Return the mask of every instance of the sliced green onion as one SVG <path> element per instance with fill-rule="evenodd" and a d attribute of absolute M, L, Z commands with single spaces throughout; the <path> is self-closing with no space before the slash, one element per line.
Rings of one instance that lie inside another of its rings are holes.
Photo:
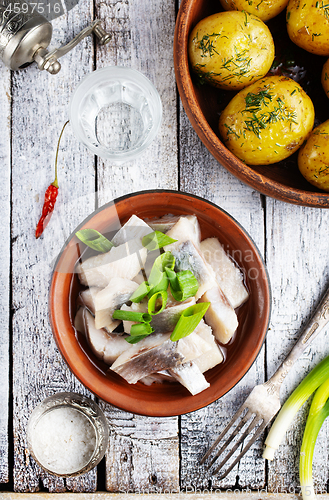
<path fill-rule="evenodd" d="M 162 248 L 163 247 L 172 243 L 178 241 L 174 239 L 161 232 L 157 230 L 143 237 L 142 242 L 143 246 L 147 248 L 147 249 L 151 251 Z"/>
<path fill-rule="evenodd" d="M 279 446 L 289 426 L 297 412 L 311 395 L 329 376 L 329 355 L 313 369 L 303 380 L 290 396 L 282 407 L 271 428 L 265 442 L 266 447 L 263 453 L 263 458 L 270 460 L 274 459 L 274 453 Z"/>
<path fill-rule="evenodd" d="M 182 313 L 170 337 L 171 341 L 175 341 L 185 337 L 192 333 L 200 322 L 207 310 L 211 303 L 202 303 L 196 304 L 185 309 Z"/>
<path fill-rule="evenodd" d="M 104 236 L 96 230 L 92 229 L 83 229 L 76 232 L 75 235 L 85 244 L 91 248 L 97 251 L 104 253 L 109 251 L 114 245 Z"/>
<path fill-rule="evenodd" d="M 163 290 L 167 290 L 169 284 L 165 268 L 174 269 L 175 263 L 175 259 L 171 252 L 165 252 L 157 257 L 154 262 L 149 277 L 148 282 L 151 287 L 150 291 L 152 294 Z"/>
<path fill-rule="evenodd" d="M 133 336 L 149 335 L 154 332 L 154 330 L 149 323 L 137 323 L 132 325 L 130 331 L 130 335 Z"/>
<path fill-rule="evenodd" d="M 136 336 L 130 336 L 125 338 L 125 339 L 128 343 L 133 344 L 137 343 L 142 340 L 148 336 L 148 334 L 144 335 Z"/>
<path fill-rule="evenodd" d="M 112 316 L 113 318 L 114 319 L 132 321 L 148 323 L 150 322 L 152 318 L 150 314 L 146 313 L 142 313 L 137 311 L 135 311 L 115 310 Z"/>
<path fill-rule="evenodd" d="M 185 301 L 187 298 L 195 296 L 197 292 L 199 287 L 198 282 L 193 273 L 189 270 L 184 270 L 186 271 L 181 271 L 177 273 L 175 279 L 169 278 L 171 288 L 171 292 L 175 300 L 180 301 Z M 170 274 L 172 278 L 172 270 Z"/>
<path fill-rule="evenodd" d="M 317 437 L 324 421 L 329 415 L 329 379 L 327 379 L 316 391 L 310 408 L 303 436 L 303 439 L 300 452 L 299 472 L 302 496 L 304 500 L 308 499 L 313 500 L 316 498 L 313 485 L 312 466 L 313 455 Z"/>
<path fill-rule="evenodd" d="M 153 316 L 158 314 L 162 312 L 165 308 L 167 302 L 168 294 L 166 290 L 162 290 L 153 294 L 150 298 L 148 302 L 148 313 Z M 161 300 L 161 306 L 159 310 L 156 310 L 157 302 Z"/>
<path fill-rule="evenodd" d="M 135 303 L 139 303 L 150 291 L 152 287 L 147 283 L 149 282 L 143 281 L 139 286 L 133 293 L 130 297 L 129 300 Z"/>

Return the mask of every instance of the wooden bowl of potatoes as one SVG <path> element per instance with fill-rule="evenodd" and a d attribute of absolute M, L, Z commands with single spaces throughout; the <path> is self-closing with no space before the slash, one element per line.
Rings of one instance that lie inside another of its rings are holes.
<path fill-rule="evenodd" d="M 329 208 L 329 139 L 326 122 L 329 118 L 329 22 L 319 2 L 315 8 L 306 2 L 304 13 L 293 0 L 254 2 L 247 0 L 222 0 L 218 2 L 211 0 L 182 0 L 176 23 L 174 42 L 174 62 L 177 85 L 184 108 L 194 129 L 203 143 L 220 164 L 245 183 L 261 193 L 289 203 L 324 208 Z M 316 29 L 305 25 L 314 16 Z"/>

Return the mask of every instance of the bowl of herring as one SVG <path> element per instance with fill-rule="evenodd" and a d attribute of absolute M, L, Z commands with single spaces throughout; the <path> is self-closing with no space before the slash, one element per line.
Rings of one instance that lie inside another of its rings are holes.
<path fill-rule="evenodd" d="M 55 340 L 64 359 L 75 376 L 95 395 L 114 406 L 133 413 L 150 416 L 174 416 L 200 409 L 224 395 L 244 376 L 258 355 L 267 331 L 270 313 L 270 287 L 266 269 L 259 251 L 248 234 L 231 216 L 214 204 L 204 199 L 178 191 L 155 190 L 129 194 L 101 207 L 80 224 L 67 241 L 55 264 L 50 293 L 50 319 Z"/>

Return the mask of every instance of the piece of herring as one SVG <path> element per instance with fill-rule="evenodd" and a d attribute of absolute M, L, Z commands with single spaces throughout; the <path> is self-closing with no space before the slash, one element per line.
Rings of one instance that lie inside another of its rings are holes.
<path fill-rule="evenodd" d="M 120 229 L 115 235 L 111 241 L 116 247 L 131 240 L 138 239 L 141 241 L 144 236 L 154 231 L 146 222 L 134 214 L 130 218 Z"/>
<path fill-rule="evenodd" d="M 229 342 L 238 327 L 238 319 L 234 310 L 218 286 L 206 291 L 199 300 L 199 302 L 210 302 L 210 305 L 207 310 L 204 317 L 207 324 L 211 326 L 214 335 L 217 340 L 223 344 L 225 344 Z"/>
<path fill-rule="evenodd" d="M 211 327 L 202 320 L 201 321 L 194 331 L 194 333 L 210 345 L 210 350 L 193 360 L 195 364 L 200 370 L 203 373 L 217 365 L 223 362 L 223 355 L 216 341 L 212 331 Z"/>
<path fill-rule="evenodd" d="M 240 306 L 248 299 L 249 295 L 244 283 L 244 277 L 241 271 L 226 253 L 224 249 L 217 238 L 207 238 L 201 242 L 200 247 L 202 253 L 207 263 L 212 267 L 215 272 L 217 280 L 222 291 L 234 309 Z"/>
<path fill-rule="evenodd" d="M 187 241 L 192 241 L 197 248 L 200 243 L 201 237 L 201 233 L 199 224 L 198 220 L 196 216 L 190 215 L 192 216 L 184 216 L 180 217 L 176 224 L 166 233 L 166 235 L 178 241 L 165 246 L 164 249 L 166 251 L 171 251 L 178 248 L 181 244 Z"/>
<path fill-rule="evenodd" d="M 119 277 L 132 280 L 140 271 L 144 266 L 147 256 L 147 249 L 142 244 L 139 239 L 129 241 L 117 247 L 112 247 L 110 251 L 101 255 L 93 256 L 81 263 L 77 264 L 76 271 L 82 284 L 90 287 L 95 286 L 102 288 L 107 286 L 112 278 Z"/>
<path fill-rule="evenodd" d="M 178 248 L 173 248 L 172 253 L 175 258 L 175 270 L 178 271 L 190 270 L 194 275 L 198 282 L 199 288 L 196 294 L 195 299 L 197 300 L 208 290 L 216 286 L 218 286 L 214 271 L 212 269 L 206 262 L 201 254 L 192 241 L 189 240 L 181 244 L 180 244 Z"/>
<path fill-rule="evenodd" d="M 209 387 L 210 385 L 207 381 L 204 376 L 196 365 L 192 360 L 191 362 L 185 363 L 169 369 L 168 372 L 189 391 L 192 395 L 196 395 Z"/>
<path fill-rule="evenodd" d="M 178 321 L 182 311 L 196 303 L 194 297 L 190 297 L 183 302 L 177 302 L 169 304 L 162 312 L 156 315 L 152 316 L 151 326 L 153 327 L 155 332 L 164 332 L 164 333 L 173 331 Z"/>
<path fill-rule="evenodd" d="M 194 331 L 190 334 L 182 339 L 178 340 L 177 350 L 183 357 L 183 363 L 185 363 L 194 360 L 207 353 L 211 350 L 212 346 Z"/>
<path fill-rule="evenodd" d="M 102 329 L 97 329 L 95 325 L 95 321 L 93 317 L 87 309 L 84 309 L 84 320 L 87 339 L 90 347 L 95 356 L 110 365 L 125 351 L 131 346 L 125 339 L 126 336 L 119 336 L 115 334 L 108 333 Z"/>
<path fill-rule="evenodd" d="M 149 345 L 152 346 L 152 336 L 147 337 L 138 343 L 133 345 L 119 357 L 110 369 L 120 375 L 130 384 L 135 384 L 142 378 L 149 376 L 153 373 L 175 367 L 182 362 L 182 355 L 177 352 L 177 343 L 170 340 L 166 334 L 155 334 L 153 342 L 153 347 L 147 348 L 145 344 L 141 343 L 149 339 Z M 159 335 L 165 338 L 160 343 Z M 123 358 L 126 361 L 122 362 Z M 131 349 L 136 347 L 138 349 Z"/>
<path fill-rule="evenodd" d="M 98 292 L 95 296 L 94 303 L 95 301 L 95 324 L 97 329 L 105 327 L 113 320 L 112 316 L 115 310 L 120 308 L 123 304 L 127 302 L 134 291 L 138 288 L 138 284 L 136 282 L 126 279 L 117 277 L 110 280 L 108 286 Z"/>

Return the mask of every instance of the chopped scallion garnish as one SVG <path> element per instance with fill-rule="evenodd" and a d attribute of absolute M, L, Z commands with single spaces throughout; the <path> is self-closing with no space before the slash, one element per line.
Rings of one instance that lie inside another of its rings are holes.
<path fill-rule="evenodd" d="M 154 332 L 154 330 L 149 323 L 137 323 L 132 325 L 130 331 L 130 335 L 133 336 L 149 335 Z"/>
<path fill-rule="evenodd" d="M 143 322 L 148 323 L 150 322 L 152 318 L 150 314 L 146 313 L 142 313 L 137 311 L 129 311 L 121 310 L 117 309 L 119 310 L 115 310 L 112 316 L 114 320 L 115 319 L 127 321 Z"/>
<path fill-rule="evenodd" d="M 165 308 L 167 302 L 168 294 L 166 290 L 162 290 L 153 294 L 150 298 L 148 302 L 148 313 L 153 316 L 158 314 L 162 312 Z M 157 311 L 157 307 L 159 302 L 160 302 L 161 306 Z"/>
<path fill-rule="evenodd" d="M 171 341 L 175 341 L 185 337 L 192 333 L 200 322 L 207 310 L 210 304 L 208 301 L 208 303 L 204 302 L 190 306 L 183 311 L 170 337 Z"/>
<path fill-rule="evenodd" d="M 159 231 L 155 231 L 143 237 L 142 242 L 143 246 L 147 248 L 147 249 L 151 251 L 162 248 L 167 245 L 178 241 L 174 239 Z"/>
<path fill-rule="evenodd" d="M 186 300 L 187 298 L 192 297 L 197 293 L 198 289 L 198 282 L 193 273 L 189 270 L 181 271 L 176 273 L 170 270 L 166 270 L 168 278 L 170 282 L 171 292 L 175 300 L 182 302 Z"/>
<path fill-rule="evenodd" d="M 149 282 L 143 281 L 139 286 L 133 293 L 130 297 L 129 300 L 135 303 L 139 303 L 150 291 L 152 287 L 147 283 Z"/>
<path fill-rule="evenodd" d="M 82 229 L 76 232 L 75 234 L 84 244 L 93 249 L 100 252 L 105 253 L 111 250 L 114 245 L 104 236 L 96 230 L 88 228 L 86 229 Z"/>

